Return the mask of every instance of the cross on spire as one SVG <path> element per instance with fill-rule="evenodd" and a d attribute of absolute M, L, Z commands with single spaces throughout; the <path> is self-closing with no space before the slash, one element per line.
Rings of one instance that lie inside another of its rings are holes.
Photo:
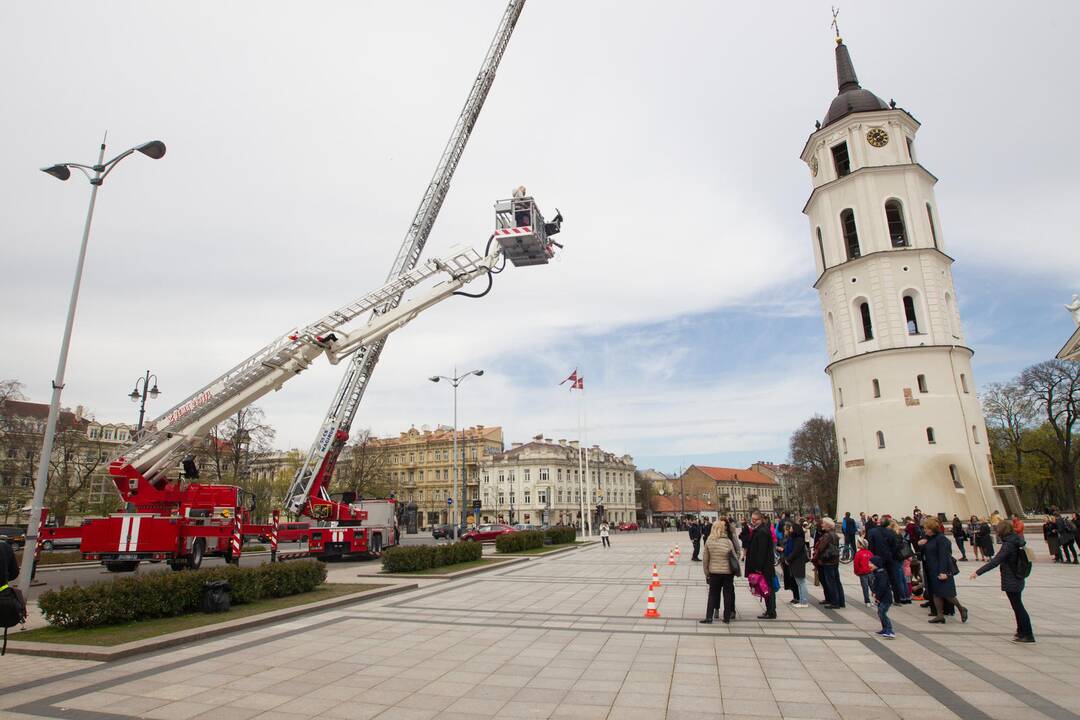
<path fill-rule="evenodd" d="M 842 43 L 842 39 L 839 32 L 838 24 L 838 20 L 839 8 L 832 6 L 832 18 L 831 27 L 833 27 L 835 32 L 837 45 Z"/>

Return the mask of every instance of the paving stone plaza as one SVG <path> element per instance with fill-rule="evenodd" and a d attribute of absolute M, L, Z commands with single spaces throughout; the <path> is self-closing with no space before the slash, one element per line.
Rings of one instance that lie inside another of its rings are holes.
<path fill-rule="evenodd" d="M 970 622 L 928 626 L 926 611 L 914 604 L 891 611 L 898 638 L 888 641 L 872 635 L 879 627 L 873 608 L 862 606 L 859 584 L 848 565 L 841 570 L 849 605 L 839 610 L 791 608 L 781 590 L 777 621 L 757 621 L 762 606 L 740 582 L 737 594 L 738 619 L 730 625 L 701 625 L 707 593 L 701 564 L 690 562 L 690 542 L 683 532 L 615 535 L 610 550 L 596 545 L 455 580 L 427 582 L 418 590 L 117 662 L 103 663 L 10 655 L 0 659 L 0 716 L 15 718 L 192 718 L 285 720 L 316 717 L 401 719 L 554 718 L 608 719 L 815 718 L 873 719 L 882 718 L 1080 718 L 1080 626 L 1075 613 L 1080 567 L 1038 563 L 1024 595 L 1039 642 L 1033 645 L 1012 645 L 1013 619 L 995 572 L 975 582 L 966 580 L 975 563 L 962 563 L 958 595 L 971 610 Z M 656 592 L 660 619 L 643 618 L 652 563 L 658 563 L 662 585 Z M 332 569 L 331 580 L 356 582 L 356 566 Z M 674 568 L 663 563 L 675 541 L 683 550 Z"/>

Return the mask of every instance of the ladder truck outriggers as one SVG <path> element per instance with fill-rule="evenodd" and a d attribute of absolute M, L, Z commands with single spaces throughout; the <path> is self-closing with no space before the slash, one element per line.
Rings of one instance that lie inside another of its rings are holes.
<path fill-rule="evenodd" d="M 428 309 L 453 296 L 483 297 L 508 261 L 515 266 L 546 264 L 560 245 L 550 238 L 561 230 L 561 215 L 547 223 L 531 197 L 517 197 L 496 204 L 496 226 L 483 255 L 469 248 L 439 259 L 432 259 L 396 277 L 374 291 L 301 328 L 286 333 L 186 398 L 151 424 L 148 430 L 109 465 L 109 474 L 125 504 L 124 511 L 82 522 L 81 550 L 85 559 L 100 561 L 113 571 L 134 570 L 141 561 L 166 561 L 175 570 L 198 567 L 205 556 L 221 556 L 238 563 L 244 535 L 260 531 L 249 523 L 253 502 L 239 486 L 195 483 L 199 472 L 189 451 L 212 427 L 288 382 L 322 356 L 335 365 L 362 349 L 372 347 Z M 349 538 L 348 554 L 375 552 L 392 538 L 373 539 L 366 505 L 330 500 L 324 485 L 311 485 L 299 513 L 336 526 L 313 528 L 308 543 L 313 555 L 322 555 L 346 533 Z M 411 289 L 439 276 L 446 276 L 439 284 L 412 291 L 411 300 L 361 321 L 362 317 Z M 460 288 L 484 276 L 489 288 L 478 294 L 465 293 Z M 184 471 L 175 476 L 178 462 Z"/>

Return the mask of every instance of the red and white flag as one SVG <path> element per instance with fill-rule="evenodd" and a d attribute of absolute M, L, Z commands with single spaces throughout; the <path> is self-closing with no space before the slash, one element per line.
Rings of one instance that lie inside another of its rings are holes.
<path fill-rule="evenodd" d="M 584 388 L 584 380 L 583 376 L 579 376 L 577 370 L 575 369 L 568 378 L 564 379 L 560 384 L 560 386 L 569 381 L 571 384 L 570 390 L 576 389 L 583 390 Z"/>

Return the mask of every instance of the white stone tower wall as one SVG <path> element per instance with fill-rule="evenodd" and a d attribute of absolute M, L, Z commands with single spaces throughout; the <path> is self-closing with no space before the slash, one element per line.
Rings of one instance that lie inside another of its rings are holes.
<path fill-rule="evenodd" d="M 841 467 L 837 512 L 909 514 L 915 504 L 926 512 L 984 516 L 1003 506 L 996 498 L 986 430 L 971 368 L 972 351 L 965 346 L 951 270 L 933 188 L 937 179 L 917 162 L 917 121 L 904 110 L 889 107 L 855 83 L 846 48 L 838 48 L 838 73 L 843 103 L 874 103 L 869 110 L 851 110 L 810 135 L 801 157 L 812 169 L 813 192 L 804 210 L 810 221 L 811 244 L 819 277 L 815 285 L 821 299 Z M 884 204 L 892 198 L 901 202 L 907 245 L 893 247 Z M 854 211 L 861 257 L 849 259 L 840 217 L 845 208 Z M 833 162 L 832 147 L 847 142 L 851 173 L 840 178 Z M 913 298 L 918 333 L 910 333 L 903 304 L 905 293 Z M 874 338 L 865 339 L 859 303 L 869 303 Z M 878 148 L 868 142 L 869 131 L 885 130 L 889 142 Z"/>

